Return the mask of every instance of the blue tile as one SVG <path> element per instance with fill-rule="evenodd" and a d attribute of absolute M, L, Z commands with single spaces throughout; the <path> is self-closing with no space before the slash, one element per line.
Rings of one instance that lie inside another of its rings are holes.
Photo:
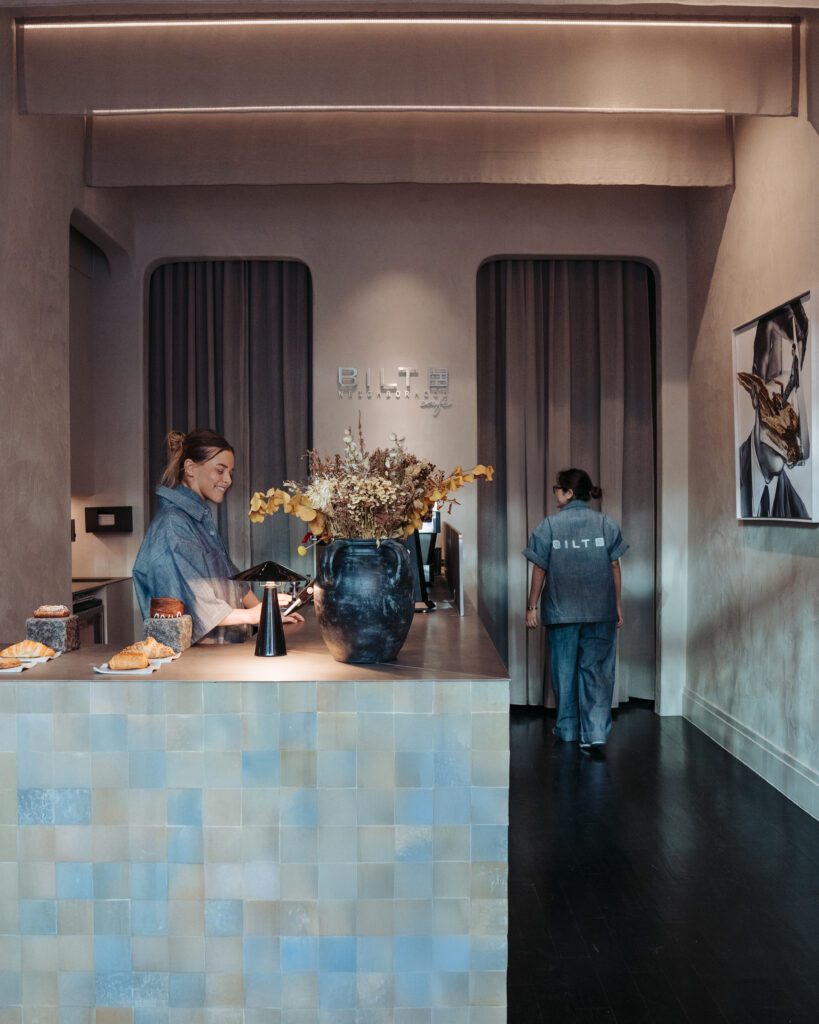
<path fill-rule="evenodd" d="M 108 935 L 97 935 L 94 939 L 94 947 L 95 969 L 98 974 L 104 973 L 129 972 L 131 968 L 131 941 L 128 935 Z"/>
<path fill-rule="evenodd" d="M 357 941 L 357 965 L 360 972 L 387 973 L 393 971 L 393 941 L 391 936 L 358 936 Z"/>
<path fill-rule="evenodd" d="M 128 749 L 132 751 L 157 751 L 166 749 L 165 715 L 134 714 L 129 717 L 128 726 Z"/>
<path fill-rule="evenodd" d="M 203 863 L 204 858 L 203 843 L 203 835 L 201 829 L 193 828 L 175 828 L 168 828 L 167 857 L 169 863 Z"/>
<path fill-rule="evenodd" d="M 131 1005 L 132 997 L 132 981 L 130 972 L 119 972 L 115 973 L 97 973 L 95 979 L 96 1005 L 101 1006 L 127 1007 Z"/>
<path fill-rule="evenodd" d="M 53 714 L 17 714 L 17 735 L 18 749 L 22 751 L 47 751 L 53 749 Z"/>
<path fill-rule="evenodd" d="M 242 718 L 242 726 L 243 746 L 244 750 L 267 750 L 278 749 L 280 723 L 279 714 L 244 714 Z"/>
<path fill-rule="evenodd" d="M 433 850 L 432 828 L 427 826 L 396 826 L 395 833 L 395 858 L 396 862 L 409 861 L 431 861 Z"/>
<path fill-rule="evenodd" d="M 93 889 L 96 899 L 107 899 L 128 898 L 130 894 L 130 865 L 125 862 L 102 862 L 93 865 Z"/>
<path fill-rule="evenodd" d="M 20 932 L 24 935 L 51 935 L 57 933 L 57 905 L 56 900 L 33 900 L 21 899 L 18 904 L 19 910 Z"/>
<path fill-rule="evenodd" d="M 508 949 L 506 936 L 473 936 L 471 942 L 471 959 L 470 966 L 472 971 L 501 971 L 506 970 Z"/>
<path fill-rule="evenodd" d="M 319 939 L 319 968 L 321 972 L 356 972 L 357 959 L 356 936 L 324 936 Z"/>
<path fill-rule="evenodd" d="M 319 977 L 319 983 L 320 1005 L 323 1010 L 336 1010 L 356 1007 L 356 979 L 353 973 L 321 973 Z"/>
<path fill-rule="evenodd" d="M 323 863 L 319 865 L 318 878 L 318 895 L 321 900 L 353 900 L 357 898 L 357 864 L 353 863 L 331 864 Z"/>
<path fill-rule="evenodd" d="M 165 1008 L 136 1006 L 134 1009 L 133 1024 L 168 1024 L 169 1020 L 169 1011 Z"/>
<path fill-rule="evenodd" d="M 244 1005 L 249 1008 L 277 1009 L 281 1006 L 282 998 L 282 980 L 280 975 L 273 973 L 245 973 L 244 978 Z"/>
<path fill-rule="evenodd" d="M 316 749 L 317 715 L 312 712 L 284 712 L 280 714 L 279 729 L 279 742 L 281 750 L 306 749 Z"/>
<path fill-rule="evenodd" d="M 243 905 L 241 900 L 205 900 L 205 927 L 206 935 L 222 937 L 241 935 L 243 930 Z"/>
<path fill-rule="evenodd" d="M 318 966 L 318 938 L 312 937 L 282 936 L 280 940 L 280 968 L 283 973 L 302 973 L 316 970 Z"/>
<path fill-rule="evenodd" d="M 413 752 L 430 751 L 434 750 L 434 732 L 433 725 L 434 719 L 432 715 L 416 714 L 403 714 L 395 716 L 395 751 Z"/>
<path fill-rule="evenodd" d="M 134 972 L 132 977 L 133 1003 L 134 1007 L 166 1007 L 168 1002 L 169 988 L 168 974 L 164 972 Z"/>
<path fill-rule="evenodd" d="M 399 752 L 395 756 L 395 769 L 396 787 L 431 787 L 435 781 L 434 762 L 434 755 L 431 751 L 421 752 Z"/>
<path fill-rule="evenodd" d="M 297 789 L 281 789 L 280 794 L 280 822 L 281 826 L 300 827 L 314 827 L 317 823 L 317 794 L 315 790 Z"/>
<path fill-rule="evenodd" d="M 467 751 L 471 748 L 472 732 L 472 716 L 466 713 L 458 714 L 447 714 L 434 715 L 434 742 L 436 751 Z"/>
<path fill-rule="evenodd" d="M 238 713 L 241 707 L 241 690 L 235 683 L 210 681 L 205 684 L 203 692 L 203 707 L 206 714 L 225 714 Z"/>
<path fill-rule="evenodd" d="M 169 973 L 169 1006 L 173 1008 L 193 1008 L 205 1006 L 205 977 L 204 973 L 189 972 L 191 973 Z"/>
<path fill-rule="evenodd" d="M 244 866 L 244 897 L 249 900 L 264 899 L 279 899 L 281 892 L 279 869 L 279 865 L 272 861 L 258 861 L 246 862 Z"/>
<path fill-rule="evenodd" d="M 0 969 L 0 1007 L 6 1007 L 19 1006 L 22 1000 L 21 972 L 17 971 L 7 971 Z"/>
<path fill-rule="evenodd" d="M 471 756 L 469 751 L 439 751 L 434 754 L 435 774 L 435 786 L 451 786 L 468 787 L 471 782 Z"/>
<path fill-rule="evenodd" d="M 50 789 L 21 789 L 17 791 L 18 824 L 23 826 L 30 825 L 48 825 L 54 823 L 54 792 Z"/>
<path fill-rule="evenodd" d="M 136 900 L 155 900 L 168 899 L 168 865 L 163 862 L 135 862 L 131 865 L 130 874 L 130 896 Z"/>
<path fill-rule="evenodd" d="M 60 971 L 58 975 L 58 997 L 60 1007 L 93 1007 L 95 999 L 95 981 L 93 972 Z"/>
<path fill-rule="evenodd" d="M 92 807 L 91 792 L 90 788 L 59 788 L 54 790 L 54 824 L 59 825 L 91 825 Z"/>
<path fill-rule="evenodd" d="M 93 899 L 93 873 L 91 863 L 74 862 L 58 862 L 56 866 L 56 893 L 58 899 Z"/>
<path fill-rule="evenodd" d="M 339 751 L 319 750 L 317 757 L 317 782 L 319 787 L 336 788 L 345 788 L 356 787 L 356 751 Z"/>
<path fill-rule="evenodd" d="M 428 935 L 414 935 L 404 936 L 398 935 L 393 938 L 394 962 L 396 972 L 413 972 L 430 970 L 432 963 L 432 937 Z"/>
<path fill-rule="evenodd" d="M 453 972 L 468 972 L 470 968 L 470 958 L 471 954 L 470 939 L 469 935 L 437 935 L 433 937 L 432 949 L 433 963 L 436 971 Z"/>
<path fill-rule="evenodd" d="M 177 789 L 168 791 L 167 798 L 167 825 L 202 827 L 202 791 L 198 789 Z"/>
<path fill-rule="evenodd" d="M 427 899 L 433 897 L 434 883 L 434 877 L 433 864 L 430 860 L 420 862 L 403 862 L 395 865 L 394 888 L 395 897 L 403 899 Z"/>
<path fill-rule="evenodd" d="M 272 682 L 257 683 L 247 682 L 242 684 L 243 711 L 250 713 L 271 714 L 278 712 L 280 704 L 278 685 Z"/>
<path fill-rule="evenodd" d="M 265 751 L 242 751 L 242 786 L 247 787 L 275 787 L 279 785 L 280 773 L 280 756 L 278 750 L 269 750 Z"/>
<path fill-rule="evenodd" d="M 123 899 L 104 900 L 96 899 L 94 903 L 94 931 L 95 935 L 106 934 L 119 934 L 126 935 L 130 933 L 131 927 L 131 904 L 129 900 Z"/>
<path fill-rule="evenodd" d="M 162 751 L 132 751 L 129 755 L 129 780 L 131 788 L 162 789 L 166 784 L 166 754 Z"/>
<path fill-rule="evenodd" d="M 441 825 L 470 824 L 470 808 L 471 790 L 467 787 L 443 787 L 434 791 L 434 824 Z"/>
<path fill-rule="evenodd" d="M 396 962 L 396 973 L 394 979 L 395 1007 L 404 1007 L 423 1008 L 432 1006 L 431 981 L 429 973 L 423 972 L 404 972 Z"/>
<path fill-rule="evenodd" d="M 471 791 L 471 820 L 473 824 L 493 824 L 506 825 L 508 821 L 508 792 L 507 788 L 473 787 Z"/>
<path fill-rule="evenodd" d="M 21 790 L 38 789 L 51 789 L 55 779 L 54 758 L 52 753 L 40 751 L 17 751 L 16 762 L 17 788 Z"/>
<path fill-rule="evenodd" d="M 262 936 L 245 936 L 243 940 L 243 967 L 245 974 L 262 974 L 280 971 L 280 940 L 275 938 Z"/>
<path fill-rule="evenodd" d="M 508 860 L 508 830 L 506 825 L 473 825 L 471 831 L 471 852 L 473 861 L 488 861 L 495 862 Z"/>
<path fill-rule="evenodd" d="M 433 791 L 429 789 L 404 789 L 396 791 L 395 806 L 395 820 L 397 825 L 431 825 L 433 821 Z"/>
<path fill-rule="evenodd" d="M 91 750 L 96 752 L 109 751 L 127 751 L 127 715 L 91 715 L 90 720 L 90 740 Z"/>
<path fill-rule="evenodd" d="M 204 721 L 203 742 L 205 751 L 241 751 L 241 723 L 238 714 L 207 714 L 202 717 Z"/>
<path fill-rule="evenodd" d="M 132 935 L 153 936 L 167 935 L 169 933 L 168 916 L 169 903 L 166 899 L 148 900 L 133 899 L 131 903 L 131 931 Z"/>

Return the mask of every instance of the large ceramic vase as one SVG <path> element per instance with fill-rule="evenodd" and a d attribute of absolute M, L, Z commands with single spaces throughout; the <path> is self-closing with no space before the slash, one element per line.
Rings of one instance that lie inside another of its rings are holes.
<path fill-rule="evenodd" d="M 405 544 L 392 540 L 383 541 L 335 539 L 321 553 L 314 597 L 317 617 L 326 646 L 337 661 L 352 663 L 374 663 L 394 660 L 407 637 L 414 613 L 414 582 L 409 552 Z"/>

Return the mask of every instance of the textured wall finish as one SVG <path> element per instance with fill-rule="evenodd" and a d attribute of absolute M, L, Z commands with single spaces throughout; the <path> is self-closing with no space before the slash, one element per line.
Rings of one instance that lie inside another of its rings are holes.
<path fill-rule="evenodd" d="M 691 211 L 692 252 L 700 256 L 701 263 L 692 262 L 692 294 L 703 298 L 700 307 L 692 311 L 692 324 L 697 329 L 691 367 L 689 542 L 689 614 L 687 715 L 803 807 L 819 817 L 819 705 L 816 700 L 819 609 L 819 531 L 814 527 L 741 523 L 735 521 L 735 452 L 733 439 L 731 330 L 819 282 L 819 204 L 815 184 L 819 166 L 819 136 L 803 116 L 775 123 L 767 119 L 742 120 L 737 124 L 736 187 L 728 209 L 697 200 Z"/>

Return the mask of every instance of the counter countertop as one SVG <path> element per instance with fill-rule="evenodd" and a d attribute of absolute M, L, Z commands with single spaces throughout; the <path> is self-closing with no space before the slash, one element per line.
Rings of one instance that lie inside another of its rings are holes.
<path fill-rule="evenodd" d="M 130 579 L 130 577 L 106 577 L 102 578 L 72 578 L 72 595 L 75 596 L 80 593 L 91 592 L 113 584 L 125 581 Z"/>
<path fill-rule="evenodd" d="M 0 684 L 4 681 L 155 680 L 182 681 L 327 681 L 414 679 L 423 680 L 508 679 L 508 672 L 475 612 L 470 610 L 463 618 L 448 608 L 415 616 L 407 640 L 395 662 L 370 665 L 351 665 L 334 661 L 324 645 L 313 609 L 308 607 L 304 623 L 284 626 L 288 652 L 284 657 L 255 657 L 255 639 L 242 644 L 196 646 L 189 649 L 176 661 L 164 664 L 149 676 L 124 673 L 109 676 L 93 673 L 93 666 L 102 664 L 121 648 L 109 645 L 86 647 L 67 653 L 45 664 L 36 665 L 21 674 L 0 674 Z"/>

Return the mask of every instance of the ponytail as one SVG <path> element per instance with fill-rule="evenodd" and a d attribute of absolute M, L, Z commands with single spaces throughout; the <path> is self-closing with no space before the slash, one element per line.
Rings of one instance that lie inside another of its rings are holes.
<path fill-rule="evenodd" d="M 185 462 L 189 459 L 197 463 L 207 462 L 221 451 L 227 450 L 235 454 L 233 447 L 225 438 L 208 428 L 197 428 L 186 435 L 178 431 L 170 431 L 164 440 L 168 451 L 168 461 L 160 481 L 161 486 L 176 488 L 183 482 Z"/>
<path fill-rule="evenodd" d="M 583 501 L 598 500 L 602 497 L 602 490 L 598 485 L 593 485 L 590 476 L 584 470 L 576 468 L 570 468 L 557 473 L 557 483 L 563 491 L 572 490 L 575 499 Z"/>

